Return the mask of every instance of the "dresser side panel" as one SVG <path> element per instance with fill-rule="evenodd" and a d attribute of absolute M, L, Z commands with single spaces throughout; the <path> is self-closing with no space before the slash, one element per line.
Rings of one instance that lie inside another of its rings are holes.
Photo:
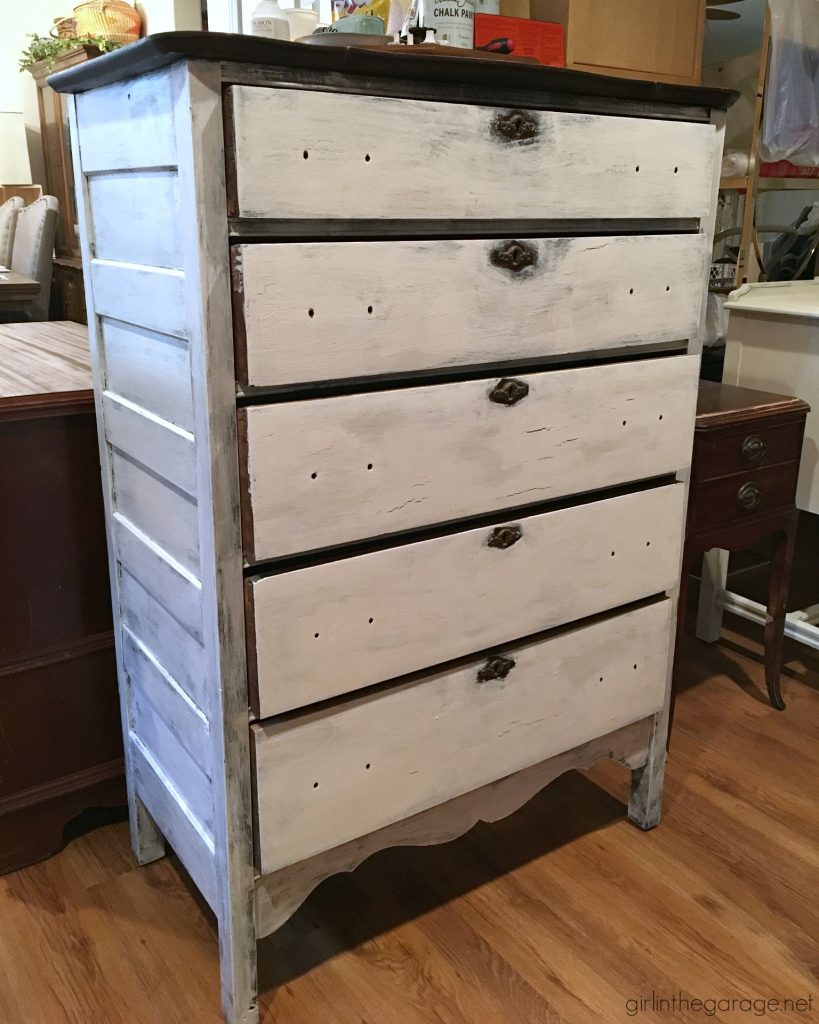
<path fill-rule="evenodd" d="M 72 127 L 86 286 L 114 604 L 117 651 L 134 844 L 142 860 L 161 854 L 158 837 L 149 856 L 141 849 L 141 806 L 171 843 L 211 905 L 217 893 L 213 832 L 211 717 L 211 685 L 206 664 L 199 508 L 204 496 L 198 473 L 199 445 L 194 417 L 190 348 L 199 341 L 185 309 L 191 271 L 181 258 L 176 103 L 185 86 L 181 66 L 86 93 L 75 98 L 76 115 Z M 123 227 L 129 208 L 119 200 L 129 194 L 143 214 Z"/>

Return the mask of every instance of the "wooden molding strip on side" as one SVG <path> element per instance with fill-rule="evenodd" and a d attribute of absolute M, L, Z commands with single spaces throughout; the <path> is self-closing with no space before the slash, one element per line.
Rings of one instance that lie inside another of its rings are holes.
<path fill-rule="evenodd" d="M 277 930 L 299 908 L 315 887 L 332 874 L 353 870 L 374 853 L 389 847 L 430 845 L 448 842 L 464 834 L 480 821 L 493 822 L 512 814 L 558 776 L 569 770 L 587 768 L 603 758 L 609 757 L 631 768 L 639 767 L 646 759 L 653 718 L 646 718 L 509 776 L 311 858 L 258 879 L 256 884 L 255 907 L 257 935 L 261 938 Z"/>

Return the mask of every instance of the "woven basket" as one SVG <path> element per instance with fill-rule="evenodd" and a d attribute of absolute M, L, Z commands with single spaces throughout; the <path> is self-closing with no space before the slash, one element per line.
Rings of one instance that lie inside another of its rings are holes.
<path fill-rule="evenodd" d="M 87 0 L 74 8 L 73 12 L 76 19 L 76 31 L 79 36 L 91 35 L 101 37 L 121 45 L 135 41 L 139 38 L 141 27 L 141 17 L 132 5 L 123 0 Z"/>

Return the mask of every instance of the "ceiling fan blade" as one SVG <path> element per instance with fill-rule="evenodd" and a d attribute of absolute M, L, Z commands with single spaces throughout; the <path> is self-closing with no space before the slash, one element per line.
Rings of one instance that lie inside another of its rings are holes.
<path fill-rule="evenodd" d="M 706 18 L 709 20 L 722 21 L 735 20 L 740 18 L 740 13 L 732 11 L 728 11 L 719 9 L 707 8 L 706 13 Z"/>
<path fill-rule="evenodd" d="M 732 5 L 737 3 L 744 2 L 744 0 L 706 0 L 707 7 L 716 7 L 721 6 Z"/>

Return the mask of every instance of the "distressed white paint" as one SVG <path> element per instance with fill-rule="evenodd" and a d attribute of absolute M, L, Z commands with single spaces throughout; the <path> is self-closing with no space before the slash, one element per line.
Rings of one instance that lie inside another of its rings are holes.
<path fill-rule="evenodd" d="M 115 448 L 142 462 L 152 472 L 193 498 L 197 494 L 195 447 L 193 435 L 122 397 L 106 392 L 103 397 L 109 443 Z"/>
<path fill-rule="evenodd" d="M 209 708 L 209 689 L 205 671 L 203 646 L 178 621 L 157 597 L 153 596 L 127 569 L 120 567 L 119 591 L 121 604 L 121 621 L 143 644 L 198 708 L 207 715 Z"/>
<path fill-rule="evenodd" d="M 704 237 L 693 235 L 528 239 L 523 243 L 537 250 L 537 264 L 515 274 L 490 263 L 491 253 L 513 239 L 363 242 L 241 245 L 235 248 L 234 287 L 240 292 L 247 352 L 247 386 L 255 387 L 459 366 L 687 340 L 698 332 L 703 286 Z"/>
<path fill-rule="evenodd" d="M 483 656 L 344 703 L 252 728 L 255 756 L 261 871 L 265 874 L 311 856 L 525 768 L 658 711 L 663 698 L 670 631 L 669 603 L 665 601 L 559 635 L 498 648 L 516 664 L 505 679 L 479 683 L 476 676 L 487 660 Z"/>
<path fill-rule="evenodd" d="M 710 206 L 710 177 L 717 137 L 712 125 L 549 111 L 528 112 L 540 120 L 539 134 L 532 140 L 508 143 L 493 131 L 494 120 L 508 109 L 370 96 L 345 95 L 234 85 L 230 90 L 234 113 L 237 208 L 240 216 L 274 218 L 302 217 L 389 218 L 673 218 L 704 217 Z"/>
<path fill-rule="evenodd" d="M 83 175 L 102 171 L 174 167 L 178 163 L 174 115 L 174 100 L 178 82 L 164 70 L 78 94 L 76 98 L 77 128 Z M 92 240 L 96 219 L 93 213 L 88 225 L 89 239 Z"/>
<path fill-rule="evenodd" d="M 675 587 L 683 518 L 683 487 L 675 484 L 514 520 L 522 529 L 522 539 L 506 550 L 489 547 L 490 526 L 264 577 L 249 582 L 254 608 L 260 718 L 302 706 L 562 624 Z"/>
<path fill-rule="evenodd" d="M 93 259 L 90 264 L 90 275 L 98 314 L 162 333 L 184 338 L 188 336 L 188 326 L 185 316 L 185 277 L 180 271 L 161 268 L 149 268 L 141 265 Z"/>
<path fill-rule="evenodd" d="M 680 356 L 515 376 L 529 386 L 529 395 L 510 408 L 493 402 L 487 397 L 500 378 L 487 379 L 247 408 L 242 414 L 247 418 L 249 502 L 253 520 L 254 545 L 248 556 L 256 561 L 550 499 L 674 472 L 690 464 L 699 362 L 695 356 Z"/>
<path fill-rule="evenodd" d="M 202 593 L 201 582 L 119 512 L 113 512 L 111 530 L 115 537 L 117 558 L 150 594 L 159 595 L 176 620 L 190 633 L 201 642 L 203 638 L 202 619 Z"/>
<path fill-rule="evenodd" d="M 144 534 L 150 537 L 176 561 L 198 578 L 199 568 L 199 542 L 197 524 L 197 506 L 191 497 L 155 475 L 147 468 L 116 448 L 112 448 L 111 457 L 114 490 L 113 509 L 131 522 Z"/>
<path fill-rule="evenodd" d="M 178 174 L 174 169 L 107 173 L 90 176 L 88 180 L 89 197 L 94 214 L 95 254 L 99 259 L 149 265 L 153 267 L 179 269 L 183 265 L 178 217 Z"/>
<path fill-rule="evenodd" d="M 189 346 L 185 340 L 173 337 L 107 318 L 100 317 L 100 340 L 105 366 L 105 386 L 107 391 L 120 396 L 191 432 L 193 431 L 193 404 L 190 374 Z"/>
<path fill-rule="evenodd" d="M 105 377 L 105 362 L 102 337 L 102 319 L 95 314 L 93 288 L 88 270 L 92 256 L 93 234 L 91 230 L 92 217 L 79 145 L 79 128 L 76 97 L 70 95 L 66 100 L 69 122 L 72 157 L 75 170 L 76 202 L 79 236 L 83 262 L 86 300 L 89 313 L 88 322 L 90 357 L 93 375 L 100 461 L 102 473 L 102 492 L 106 521 L 106 534 L 114 627 L 114 637 L 120 697 L 120 717 L 122 730 L 131 841 L 133 851 L 138 863 L 145 864 L 162 857 L 166 851 L 163 832 L 148 808 L 144 796 L 157 780 L 141 758 L 130 740 L 130 698 L 123 658 L 123 640 L 119 566 L 112 522 L 113 491 L 110 448 L 105 438 L 102 396 Z M 147 782 L 141 787 L 137 777 L 140 765 Z M 203 884 L 207 884 L 207 878 L 203 876 Z M 203 872 L 196 872 L 197 879 Z"/>
<path fill-rule="evenodd" d="M 211 777 L 211 753 L 208 723 L 204 714 L 190 699 L 147 649 L 128 629 L 123 630 L 123 660 L 130 687 L 132 703 L 148 701 L 160 716 L 177 741 L 187 752 L 206 777 Z"/>
<path fill-rule="evenodd" d="M 185 319 L 192 342 L 191 359 L 197 444 L 198 529 L 201 540 L 206 685 L 208 690 L 213 760 L 214 852 L 219 882 L 216 912 L 219 923 L 220 967 L 223 1011 L 230 1024 L 255 1024 L 258 1020 L 255 930 L 253 920 L 254 877 L 246 656 L 244 622 L 234 367 L 224 168 L 221 71 L 217 63 L 180 66 L 180 89 L 175 113 L 179 159 L 182 237 L 185 260 Z"/>
<path fill-rule="evenodd" d="M 164 776 L 181 796 L 192 817 L 199 823 L 203 830 L 213 835 L 213 810 L 211 789 L 208 778 L 170 727 L 163 713 L 156 708 L 143 689 L 136 687 L 131 694 L 131 731 L 151 754 L 152 758 Z"/>
<path fill-rule="evenodd" d="M 661 814 L 665 766 L 667 758 L 668 734 L 674 667 L 674 645 L 670 644 L 668 657 L 665 698 L 659 713 L 653 719 L 646 763 L 632 772 L 629 805 L 629 820 L 643 830 L 652 829 L 659 824 Z M 722 112 L 712 112 L 711 125 L 714 132 L 714 145 L 712 149 L 710 171 L 704 193 L 708 198 L 707 211 L 699 226 L 705 241 L 705 258 L 703 268 L 703 281 L 707 280 L 709 274 L 721 172 L 721 164 L 726 114 Z M 704 289 L 699 328 L 696 338 L 689 343 L 689 352 L 699 355 L 703 347 L 706 330 L 706 307 L 709 293 Z M 677 474 L 684 488 L 686 506 L 688 500 L 689 472 Z M 674 617 L 676 617 L 679 585 L 669 591 Z M 680 549 L 676 576 L 678 581 L 681 573 L 682 550 Z"/>

